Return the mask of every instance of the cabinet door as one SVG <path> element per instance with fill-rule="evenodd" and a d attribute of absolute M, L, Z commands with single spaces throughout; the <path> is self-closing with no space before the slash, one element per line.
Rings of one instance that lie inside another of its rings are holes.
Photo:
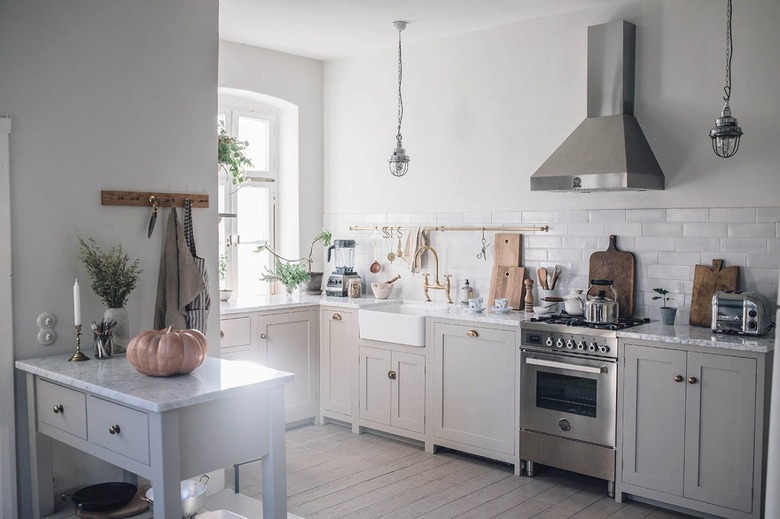
<path fill-rule="evenodd" d="M 295 373 L 295 380 L 285 385 L 285 416 L 292 421 L 315 415 L 318 408 L 318 401 L 317 397 L 319 389 L 318 366 L 318 342 L 317 309 L 269 315 L 259 314 L 259 343 L 261 355 L 265 358 L 263 364 L 275 369 Z"/>
<path fill-rule="evenodd" d="M 753 465 L 755 428 L 756 382 L 757 368 L 755 359 L 689 352 L 687 375 L 696 379 L 687 379 L 686 411 L 687 421 L 685 450 L 685 497 L 747 512 L 752 510 Z"/>
<path fill-rule="evenodd" d="M 434 328 L 434 401 L 433 434 L 437 437 L 510 455 L 514 454 L 514 439 L 517 429 L 518 404 L 515 400 L 516 386 L 516 332 L 436 322 Z"/>
<path fill-rule="evenodd" d="M 321 349 L 322 405 L 323 409 L 342 414 L 352 416 L 353 410 L 353 378 L 354 366 L 358 359 L 357 354 L 358 329 L 356 315 L 349 312 L 324 309 L 322 313 L 321 324 Z"/>
<path fill-rule="evenodd" d="M 391 373 L 392 372 L 391 351 L 368 347 L 360 347 L 359 364 L 359 418 L 387 425 L 391 424 L 391 402 L 392 384 Z"/>
<path fill-rule="evenodd" d="M 421 433 L 425 433 L 425 356 L 401 352 L 393 352 L 391 357 L 392 363 L 392 370 L 397 374 L 392 387 L 392 397 L 391 406 L 392 414 L 391 425 L 403 429 Z"/>
<path fill-rule="evenodd" d="M 621 478 L 623 482 L 675 495 L 682 495 L 683 486 L 684 464 L 686 372 L 686 352 L 626 344 L 624 359 L 623 416 L 623 466 Z"/>

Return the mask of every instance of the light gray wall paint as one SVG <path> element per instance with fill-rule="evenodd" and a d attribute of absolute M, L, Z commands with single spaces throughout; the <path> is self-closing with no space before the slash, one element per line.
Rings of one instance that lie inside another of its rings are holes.
<path fill-rule="evenodd" d="M 307 256 L 312 239 L 322 226 L 323 192 L 323 62 L 259 48 L 224 41 L 220 41 L 219 66 L 219 86 L 244 90 L 268 95 L 283 99 L 297 105 L 299 109 L 299 148 L 298 165 L 300 173 L 298 190 L 299 200 L 299 244 L 301 256 Z M 322 247 L 315 248 L 315 266 L 319 262 Z M 280 233 L 284 233 L 284 221 L 279 220 Z"/>
<path fill-rule="evenodd" d="M 17 359 L 57 353 L 65 358 L 74 350 L 72 295 L 73 279 L 81 278 L 83 322 L 101 319 L 104 307 L 90 289 L 87 274 L 79 262 L 76 235 L 94 237 L 106 248 L 120 241 L 130 258 L 140 258 L 144 273 L 128 301 L 131 335 L 152 327 L 161 244 L 167 210 L 162 213 L 152 240 L 146 237 L 148 209 L 100 206 L 101 189 L 205 193 L 216 197 L 214 127 L 216 116 L 218 41 L 218 1 L 210 0 L 125 1 L 121 0 L 73 0 L 66 2 L 0 0 L 0 113 L 9 113 L 15 120 L 9 146 L 13 163 L 10 180 L 13 262 L 14 353 Z M 212 202 L 211 208 L 194 210 L 195 235 L 199 254 L 207 259 L 211 276 L 210 291 L 217 295 L 217 204 Z M 58 316 L 57 341 L 47 348 L 36 344 L 36 316 L 44 310 Z M 208 338 L 214 352 L 218 351 L 218 310 L 211 312 Z M 18 423 L 25 424 L 23 386 L 17 382 Z M 26 464 L 25 426 L 19 435 L 20 467 Z M 26 500 L 29 495 L 24 470 L 20 474 L 21 492 Z M 79 485 L 79 477 L 67 480 L 70 485 Z M 85 336 L 85 349 L 90 350 L 91 341 Z"/>
<path fill-rule="evenodd" d="M 734 4 L 734 45 L 732 109 L 745 133 L 739 153 L 728 161 L 712 153 L 708 132 L 721 112 L 725 54 L 725 3 L 702 0 L 649 0 L 623 3 L 557 16 L 527 21 L 440 40 L 404 46 L 403 74 L 404 116 L 402 134 L 411 162 L 408 175 L 398 180 L 387 172 L 387 159 L 395 145 L 397 89 L 397 51 L 325 62 L 325 214 L 509 211 L 622 208 L 747 207 L 776 206 L 780 185 L 780 150 L 775 140 L 780 111 L 774 90 L 780 82 L 780 66 L 775 56 L 780 49 L 780 34 L 773 25 L 780 17 L 780 1 L 764 0 Z M 637 25 L 636 115 L 667 177 L 665 192 L 568 194 L 529 192 L 529 177 L 586 116 L 586 68 L 587 26 L 622 18 Z M 410 23 L 404 34 L 414 33 L 415 25 Z M 396 37 L 388 26 L 388 41 Z"/>

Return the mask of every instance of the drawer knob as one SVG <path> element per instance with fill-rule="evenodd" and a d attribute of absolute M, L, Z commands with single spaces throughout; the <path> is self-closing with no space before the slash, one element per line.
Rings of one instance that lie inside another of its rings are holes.
<path fill-rule="evenodd" d="M 116 424 L 109 427 L 109 433 L 113 435 L 115 434 L 119 434 L 121 430 L 120 427 L 120 425 Z"/>
<path fill-rule="evenodd" d="M 338 320 L 338 321 L 342 320 L 342 316 L 340 314 L 336 313 L 334 313 L 332 317 L 333 320 Z"/>
<path fill-rule="evenodd" d="M 674 377 L 674 381 L 679 383 L 683 381 L 683 376 L 679 375 L 677 375 Z"/>
<path fill-rule="evenodd" d="M 692 376 L 688 378 L 688 383 L 691 384 L 696 384 L 698 381 L 699 380 L 695 377 Z"/>
<path fill-rule="evenodd" d="M 392 380 L 394 380 L 398 377 L 397 376 L 396 372 L 391 370 L 391 371 L 388 372 L 388 378 Z"/>
<path fill-rule="evenodd" d="M 264 334 L 260 334 L 260 338 L 262 339 L 266 339 L 267 337 L 267 335 L 263 333 Z"/>
<path fill-rule="evenodd" d="M 53 411 L 55 414 L 64 413 L 64 408 L 62 404 L 57 404 L 53 406 Z"/>
<path fill-rule="evenodd" d="M 224 331 L 220 330 L 220 338 L 224 338 Z"/>
<path fill-rule="evenodd" d="M 479 334 L 477 330 L 471 329 L 466 332 L 466 336 L 471 337 L 479 337 Z"/>

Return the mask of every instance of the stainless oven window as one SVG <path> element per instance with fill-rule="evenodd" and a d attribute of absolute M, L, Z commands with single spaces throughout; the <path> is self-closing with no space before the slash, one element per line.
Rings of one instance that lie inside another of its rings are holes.
<path fill-rule="evenodd" d="M 589 417 L 597 418 L 597 406 L 598 384 L 597 380 L 542 371 L 538 371 L 536 375 L 536 407 Z"/>

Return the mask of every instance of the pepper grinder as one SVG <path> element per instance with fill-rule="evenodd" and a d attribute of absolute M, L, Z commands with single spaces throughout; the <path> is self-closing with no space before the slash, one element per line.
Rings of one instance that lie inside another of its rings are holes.
<path fill-rule="evenodd" d="M 533 285 L 534 281 L 528 277 L 524 282 L 526 288 L 525 305 L 524 307 L 525 311 L 532 311 L 534 306 Z"/>

